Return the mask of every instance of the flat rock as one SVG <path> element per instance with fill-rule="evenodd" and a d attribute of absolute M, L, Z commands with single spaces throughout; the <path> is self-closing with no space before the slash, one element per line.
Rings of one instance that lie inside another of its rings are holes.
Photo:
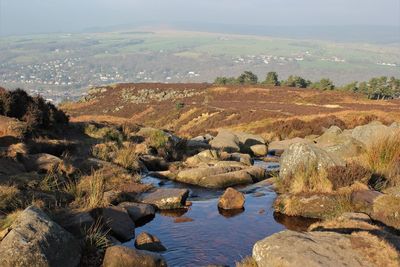
<path fill-rule="evenodd" d="M 135 266 L 146 267 L 166 267 L 167 264 L 164 258 L 160 255 L 154 253 L 148 252 L 126 247 L 124 246 L 118 245 L 107 248 L 104 259 L 103 263 L 103 267 L 131 267 Z"/>
<path fill-rule="evenodd" d="M 140 198 L 140 202 L 153 205 L 159 209 L 163 210 L 168 209 L 177 209 L 185 207 L 186 200 L 190 192 L 186 189 L 172 189 L 166 188 L 164 189 L 158 189 L 152 192 L 143 194 Z"/>
<path fill-rule="evenodd" d="M 28 155 L 22 159 L 22 163 L 23 163 L 27 171 L 50 171 L 53 167 L 62 162 L 63 161 L 59 158 L 49 154 L 42 153 L 38 154 Z"/>
<path fill-rule="evenodd" d="M 9 267 L 42 266 L 50 266 L 71 267 L 78 266 L 81 256 L 81 248 L 80 244 L 72 235 L 50 219 L 42 210 L 32 206 L 24 210 L 14 222 L 11 227 L 11 231 L 4 237 L 0 244 L 0 266 Z"/>
<path fill-rule="evenodd" d="M 212 140 L 210 142 L 211 147 L 217 149 L 228 152 L 229 153 L 235 152 L 239 152 L 240 150 L 239 142 L 239 138 L 233 133 L 229 131 L 225 130 L 220 130 L 217 136 Z"/>
<path fill-rule="evenodd" d="M 358 248 L 364 244 L 370 244 L 369 240 L 362 237 L 354 237 L 351 235 L 340 234 L 333 232 L 297 232 L 286 230 L 268 237 L 263 240 L 257 242 L 253 248 L 253 257 L 259 267 L 271 267 L 276 266 L 295 267 L 302 266 L 317 267 L 321 266 L 328 267 L 341 267 L 350 266 L 354 267 L 377 266 L 367 260 L 368 258 L 363 254 L 363 250 Z M 368 248 L 372 249 L 369 245 Z"/>

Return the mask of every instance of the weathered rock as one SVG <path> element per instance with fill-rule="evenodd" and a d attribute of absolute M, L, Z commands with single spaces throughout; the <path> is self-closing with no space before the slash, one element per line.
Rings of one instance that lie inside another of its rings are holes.
<path fill-rule="evenodd" d="M 130 240 L 135 237 L 135 225 L 125 209 L 117 206 L 112 207 L 104 208 L 94 211 L 94 217 L 101 218 L 106 225 L 110 228 L 111 234 L 121 241 L 125 242 Z"/>
<path fill-rule="evenodd" d="M 293 144 L 298 143 L 306 143 L 310 144 L 314 143 L 312 141 L 297 137 L 296 138 L 283 140 L 281 141 L 273 141 L 268 144 L 268 150 L 273 154 L 281 154 Z"/>
<path fill-rule="evenodd" d="M 268 153 L 268 149 L 266 145 L 264 144 L 256 144 L 258 145 L 254 145 L 250 147 L 250 149 L 253 155 L 260 157 L 264 156 Z"/>
<path fill-rule="evenodd" d="M 252 134 L 241 132 L 235 132 L 232 134 L 236 135 L 239 141 L 239 143 L 240 151 L 243 153 L 251 153 L 254 151 L 250 148 L 253 146 L 258 145 L 265 145 L 265 140 L 260 136 L 259 136 Z M 265 152 L 264 156 L 266 154 Z"/>
<path fill-rule="evenodd" d="M 20 175 L 22 173 L 26 171 L 25 167 L 21 164 L 11 159 L 7 158 L 0 158 L 0 181 L 8 181 L 10 176 Z"/>
<path fill-rule="evenodd" d="M 315 232 L 303 233 L 286 230 L 273 235 L 263 240 L 257 242 L 253 248 L 253 256 L 259 267 L 282 266 L 288 267 L 307 266 L 313 267 L 322 266 L 330 267 L 359 266 L 379 266 L 373 261 L 373 256 L 366 254 L 372 249 L 380 250 L 380 246 L 370 241 L 371 237 L 367 235 L 348 235 L 331 232 Z M 397 260 L 391 259 L 394 264 Z"/>
<path fill-rule="evenodd" d="M 218 203 L 218 207 L 225 210 L 238 209 L 243 209 L 244 207 L 245 202 L 245 198 L 244 194 L 238 191 L 233 188 L 227 188 L 224 193 L 220 198 Z"/>
<path fill-rule="evenodd" d="M 141 232 L 136 238 L 135 242 L 135 246 L 137 249 L 150 251 L 155 252 L 161 252 L 166 250 L 166 249 L 162 244 L 160 240 L 157 237 L 150 234 L 146 232 Z"/>
<path fill-rule="evenodd" d="M 351 133 L 352 137 L 366 145 L 369 145 L 374 142 L 378 139 L 389 134 L 390 134 L 394 133 L 397 128 L 394 128 L 388 127 L 379 122 L 375 121 L 363 126 L 358 126 L 351 131 Z"/>
<path fill-rule="evenodd" d="M 62 163 L 61 159 L 55 156 L 48 154 L 41 153 L 39 154 L 28 155 L 28 156 L 23 158 L 22 161 L 27 171 L 49 171 L 55 166 L 58 164 Z"/>
<path fill-rule="evenodd" d="M 186 200 L 188 196 L 189 192 L 187 189 L 172 189 L 166 188 L 164 189 L 158 189 L 153 192 L 143 194 L 140 199 L 140 202 L 153 205 L 162 210 L 169 209 L 175 209 L 184 208 Z"/>
<path fill-rule="evenodd" d="M 301 143 L 295 143 L 290 146 L 282 155 L 280 163 L 280 178 L 285 179 L 293 174 L 302 166 L 306 167 L 311 165 L 316 164 L 319 170 L 325 170 L 331 167 L 340 166 L 345 166 L 345 162 L 334 155 L 330 154 L 324 150 L 316 146 L 311 144 Z"/>
<path fill-rule="evenodd" d="M 217 150 L 205 150 L 193 156 L 186 159 L 185 163 L 189 166 L 197 166 L 202 163 L 209 164 L 213 164 L 219 161 L 220 160 L 220 156 Z"/>
<path fill-rule="evenodd" d="M 104 259 L 103 263 L 103 267 L 131 267 L 135 266 L 148 267 L 166 267 L 167 263 L 163 257 L 157 254 L 149 252 L 142 251 L 118 245 L 119 246 L 114 246 L 107 248 Z"/>
<path fill-rule="evenodd" d="M 369 190 L 359 190 L 361 191 L 356 191 L 352 192 L 351 197 L 351 202 L 357 211 L 367 212 L 368 213 L 372 211 L 373 205 L 374 202 L 376 198 L 382 195 L 380 192 Z"/>
<path fill-rule="evenodd" d="M 152 205 L 148 204 L 138 203 L 128 202 L 124 202 L 119 204 L 119 207 L 121 207 L 125 209 L 128 213 L 131 218 L 135 223 L 135 224 L 139 224 L 141 221 L 149 219 L 154 217 L 155 215 L 155 209 Z"/>
<path fill-rule="evenodd" d="M 69 233 L 60 226 L 54 222 L 43 212 L 39 209 L 34 207 L 27 207 L 18 217 L 11 226 L 11 230 L 0 243 L 0 266 L 9 267 L 42 266 L 58 266 L 63 267 L 78 266 L 81 256 L 81 250 L 80 243 Z"/>
<path fill-rule="evenodd" d="M 225 151 L 229 153 L 238 152 L 240 151 L 239 140 L 239 138 L 233 133 L 229 131 L 225 130 L 220 130 L 217 135 L 214 139 L 210 141 L 210 144 L 212 148 L 219 149 Z"/>
<path fill-rule="evenodd" d="M 62 222 L 60 220 L 60 224 L 67 230 L 76 236 L 81 236 L 84 234 L 85 230 L 89 229 L 95 222 L 89 212 L 79 212 L 70 216 L 66 217 L 68 218 L 64 218 Z"/>
<path fill-rule="evenodd" d="M 253 161 L 250 155 L 249 154 L 237 153 L 233 153 L 229 154 L 225 154 L 221 155 L 221 157 L 223 160 L 227 160 L 240 162 L 244 164 L 249 166 L 253 165 Z"/>
<path fill-rule="evenodd" d="M 244 184 L 248 184 L 260 181 L 265 178 L 265 170 L 261 168 L 257 167 L 250 167 L 243 169 L 243 167 L 234 167 L 218 167 L 200 168 L 185 170 L 178 173 L 176 180 L 182 182 L 200 186 L 208 188 L 225 188 L 231 186 Z"/>

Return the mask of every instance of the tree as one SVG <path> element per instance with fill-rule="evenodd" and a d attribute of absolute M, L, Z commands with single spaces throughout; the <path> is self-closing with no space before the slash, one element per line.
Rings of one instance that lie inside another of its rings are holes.
<path fill-rule="evenodd" d="M 359 90 L 358 86 L 358 82 L 356 81 L 348 84 L 347 84 L 340 88 L 340 90 L 348 92 L 358 92 Z"/>
<path fill-rule="evenodd" d="M 333 90 L 335 87 L 332 81 L 328 79 L 324 78 L 317 82 L 312 84 L 311 87 L 316 89 L 323 90 Z"/>
<path fill-rule="evenodd" d="M 275 72 L 268 72 L 265 80 L 263 83 L 267 85 L 278 86 L 280 85 L 280 83 L 278 79 L 278 74 Z"/>
<path fill-rule="evenodd" d="M 236 79 L 233 77 L 218 77 L 214 80 L 214 84 L 218 85 L 222 85 L 235 84 L 237 83 Z"/>
<path fill-rule="evenodd" d="M 250 71 L 245 71 L 244 73 L 239 76 L 237 80 L 239 84 L 257 84 L 258 82 L 258 78 L 255 74 Z"/>
<path fill-rule="evenodd" d="M 285 80 L 285 85 L 289 87 L 304 88 L 308 87 L 311 83 L 310 81 L 307 81 L 303 78 L 299 76 L 296 76 L 290 75 L 286 81 Z"/>

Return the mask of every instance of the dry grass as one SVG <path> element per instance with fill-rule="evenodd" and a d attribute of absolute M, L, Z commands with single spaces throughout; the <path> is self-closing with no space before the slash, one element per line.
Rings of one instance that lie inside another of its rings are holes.
<path fill-rule="evenodd" d="M 395 186 L 400 185 L 400 132 L 396 132 L 396 133 L 385 136 L 371 144 L 367 149 L 364 159 L 364 164 L 374 173 L 385 178 L 383 187 Z"/>
<path fill-rule="evenodd" d="M 351 234 L 350 241 L 353 249 L 357 251 L 364 256 L 363 258 L 375 266 L 399 267 L 400 263 L 400 256 L 396 249 L 385 241 L 367 232 L 355 232 Z"/>
<path fill-rule="evenodd" d="M 77 194 L 82 197 L 80 197 L 75 201 L 79 206 L 82 210 L 88 210 L 100 207 L 103 207 L 107 205 L 104 199 L 104 194 L 106 187 L 104 174 L 100 171 L 95 171 L 89 176 L 85 177 L 81 180 L 77 186 L 77 191 L 82 193 Z"/>
<path fill-rule="evenodd" d="M 105 250 L 110 244 L 109 240 L 108 240 L 107 236 L 110 231 L 109 229 L 105 231 L 104 230 L 104 226 L 101 218 L 98 218 L 89 228 L 84 230 L 84 249 L 86 253 L 89 253 L 94 252 L 100 250 Z"/>
<path fill-rule="evenodd" d="M 96 145 L 92 147 L 92 155 L 97 158 L 106 161 L 111 161 L 115 158 L 115 154 L 116 154 L 119 148 L 117 143 L 115 142 L 105 142 L 107 143 L 96 144 Z"/>
<path fill-rule="evenodd" d="M 163 131 L 159 130 L 155 130 L 150 132 L 148 137 L 146 139 L 147 144 L 151 147 L 153 147 L 157 149 L 165 147 L 168 142 L 169 138 L 168 137 Z"/>
<path fill-rule="evenodd" d="M 386 195 L 386 194 L 377 198 L 374 202 L 373 209 L 373 213 L 372 215 L 375 219 L 380 221 L 395 228 L 400 229 L 400 197 L 391 195 Z"/>
<path fill-rule="evenodd" d="M 243 258 L 240 262 L 236 262 L 236 267 L 258 267 L 258 265 L 254 259 L 250 256 Z"/>
<path fill-rule="evenodd" d="M 21 207 L 22 203 L 22 201 L 19 196 L 20 195 L 20 191 L 17 187 L 13 186 L 10 186 L 0 185 L 0 211 L 10 211 L 15 209 Z"/>
<path fill-rule="evenodd" d="M 0 220 L 0 231 L 2 231 L 10 227 L 12 224 L 18 217 L 22 211 L 21 210 L 17 210 L 7 215 L 5 218 L 1 219 Z"/>
<path fill-rule="evenodd" d="M 327 179 L 327 175 L 326 171 L 322 170 L 318 170 L 318 164 L 316 163 L 312 162 L 306 165 L 301 165 L 294 173 L 290 179 L 290 193 L 296 194 L 301 193 L 328 193 L 332 192 L 333 186 L 331 182 Z"/>
<path fill-rule="evenodd" d="M 136 153 L 136 148 L 134 145 L 130 144 L 118 150 L 115 157 L 114 162 L 115 163 L 131 171 L 136 171 L 136 172 L 140 171 L 139 157 Z"/>
<path fill-rule="evenodd" d="M 332 167 L 327 170 L 327 177 L 333 185 L 333 189 L 336 190 L 340 188 L 347 187 L 352 185 L 357 182 L 360 182 L 364 184 L 367 184 L 372 175 L 370 171 L 365 168 L 357 163 L 352 162 L 343 167 L 341 166 Z"/>

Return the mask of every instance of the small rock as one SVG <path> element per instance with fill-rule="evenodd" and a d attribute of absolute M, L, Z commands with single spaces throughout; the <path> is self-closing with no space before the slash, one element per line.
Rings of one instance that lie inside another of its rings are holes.
<path fill-rule="evenodd" d="M 157 237 L 145 232 L 141 232 L 137 237 L 135 241 L 135 247 L 138 249 L 142 250 L 146 250 L 156 252 L 161 252 L 166 250 L 166 249 L 162 244 L 160 240 Z"/>
<path fill-rule="evenodd" d="M 245 198 L 244 194 L 232 188 L 227 188 L 226 190 L 219 200 L 218 205 L 218 207 L 225 210 L 236 209 L 243 209 L 245 202 Z"/>
<path fill-rule="evenodd" d="M 192 222 L 193 220 L 192 218 L 186 217 L 182 216 L 184 217 L 178 217 L 174 219 L 174 223 L 179 223 Z"/>
<path fill-rule="evenodd" d="M 145 193 L 140 199 L 142 203 L 150 204 L 155 206 L 159 209 L 163 210 L 164 209 L 176 209 L 183 208 L 189 193 L 188 189 L 174 189 L 164 188 L 162 189 L 158 189 L 153 192 L 149 193 Z"/>
<path fill-rule="evenodd" d="M 131 218 L 135 223 L 136 224 L 140 222 L 141 221 L 152 218 L 155 216 L 155 209 L 152 205 L 148 204 L 138 203 L 128 202 L 124 202 L 119 204 L 119 207 L 121 207 L 125 209 L 128 213 Z"/>
<path fill-rule="evenodd" d="M 262 144 L 256 144 L 258 145 L 254 145 L 250 147 L 251 152 L 255 155 L 253 156 L 261 157 L 265 156 L 268 152 L 268 149 L 266 145 Z"/>

